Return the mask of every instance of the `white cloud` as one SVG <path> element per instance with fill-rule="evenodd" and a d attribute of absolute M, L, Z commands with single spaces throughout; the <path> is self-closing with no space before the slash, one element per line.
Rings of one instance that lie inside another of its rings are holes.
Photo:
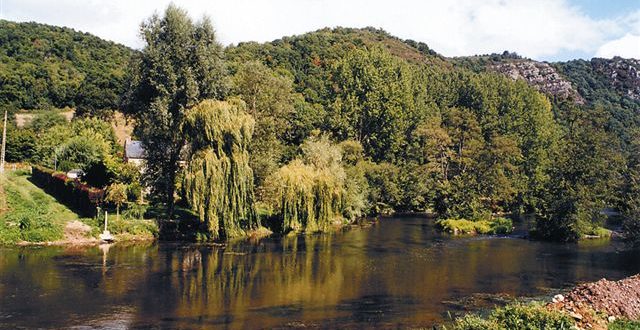
<path fill-rule="evenodd" d="M 620 38 L 606 43 L 599 48 L 596 53 L 596 57 L 611 58 L 615 56 L 619 56 L 625 58 L 631 58 L 640 59 L 640 35 L 634 35 L 629 33 L 624 36 Z"/>
<path fill-rule="evenodd" d="M 447 56 L 469 55 L 510 50 L 532 58 L 542 59 L 569 52 L 593 53 L 604 43 L 627 32 L 621 25 L 630 26 L 632 20 L 626 24 L 605 20 L 594 20 L 564 0 L 452 0 L 448 1 L 390 0 L 217 0 L 205 1 L 188 0 L 173 2 L 188 10 L 193 17 L 210 15 L 224 44 L 250 40 L 267 41 L 287 35 L 299 34 L 328 26 L 364 27 L 369 26 L 380 27 L 397 36 L 425 42 L 435 50 Z M 162 11 L 170 0 L 133 0 L 60 0 L 56 1 L 20 0 L 0 0 L 4 2 L 1 17 L 12 20 L 27 21 L 31 20 L 51 24 L 68 26 L 135 47 L 142 46 L 137 37 L 139 23 L 156 11 Z"/>

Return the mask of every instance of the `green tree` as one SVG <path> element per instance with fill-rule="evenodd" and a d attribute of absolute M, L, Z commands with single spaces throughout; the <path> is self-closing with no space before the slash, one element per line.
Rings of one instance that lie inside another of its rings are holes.
<path fill-rule="evenodd" d="M 622 206 L 621 208 L 624 219 L 623 227 L 626 239 L 636 245 L 640 245 L 640 130 L 636 130 L 632 132 L 632 141 L 630 144 L 628 160 L 624 178 L 625 180 L 624 184 Z"/>
<path fill-rule="evenodd" d="M 320 231 L 327 231 L 332 223 L 345 219 L 351 222 L 362 215 L 366 206 L 365 182 L 362 176 L 352 172 L 353 177 L 348 176 L 349 171 L 345 170 L 342 160 L 342 152 L 341 147 L 330 142 L 327 136 L 312 136 L 303 143 L 301 157 L 282 167 L 267 178 L 265 185 L 265 200 L 271 207 L 274 212 L 274 216 L 281 221 L 281 228 L 282 232 L 297 231 L 315 232 Z"/>
<path fill-rule="evenodd" d="M 116 204 L 116 211 L 117 219 L 121 218 L 120 217 L 120 207 L 127 202 L 127 186 L 122 183 L 112 183 L 107 189 L 105 200 L 106 202 Z"/>
<path fill-rule="evenodd" d="M 185 141 L 185 137 L 181 130 L 187 110 L 205 99 L 222 99 L 226 92 L 225 76 L 226 72 L 222 58 L 222 47 L 217 41 L 211 22 L 207 17 L 196 23 L 191 20 L 185 11 L 173 5 L 169 5 L 162 16 L 154 15 L 141 25 L 142 35 L 145 45 L 132 75 L 130 92 L 126 97 L 126 111 L 136 117 L 136 135 L 140 137 L 146 152 L 146 160 L 145 180 L 150 184 L 153 193 L 164 200 L 168 218 L 173 218 L 175 186 L 180 157 Z"/>
<path fill-rule="evenodd" d="M 37 142 L 36 135 L 32 129 L 28 128 L 19 128 L 12 124 L 7 126 L 6 160 L 9 162 L 26 162 L 31 161 L 36 151 L 36 144 Z"/>
<path fill-rule="evenodd" d="M 183 189 L 185 198 L 198 215 L 201 221 L 207 225 L 208 231 L 213 239 L 241 237 L 248 230 L 255 229 L 260 226 L 254 207 L 254 190 L 253 173 L 249 163 L 248 151 L 255 122 L 251 116 L 247 114 L 244 102 L 237 99 L 232 99 L 227 102 L 210 100 L 206 100 L 188 111 L 183 133 L 189 136 L 191 155 L 183 180 Z"/>
<path fill-rule="evenodd" d="M 354 139 L 363 145 L 367 154 L 377 161 L 384 160 L 393 160 L 397 154 L 402 151 L 410 121 L 415 110 L 411 70 L 410 66 L 404 62 L 393 57 L 387 52 L 378 48 L 370 50 L 357 49 L 350 52 L 340 61 L 336 63 L 333 75 L 334 88 L 336 92 L 335 100 L 330 107 L 330 112 L 328 117 L 330 129 L 338 139 Z"/>
<path fill-rule="evenodd" d="M 284 141 L 285 135 L 290 128 L 290 119 L 295 111 L 296 95 L 293 89 L 293 82 L 289 77 L 278 74 L 261 63 L 256 61 L 250 61 L 240 65 L 233 79 L 233 92 L 246 102 L 248 112 L 256 119 L 256 127 L 251 146 L 251 166 L 255 174 L 256 185 L 260 186 L 266 177 L 278 169 L 284 156 L 285 150 Z"/>
<path fill-rule="evenodd" d="M 535 234 L 543 238 L 564 241 L 575 241 L 602 224 L 605 216 L 600 212 L 607 206 L 616 205 L 618 201 L 616 195 L 620 188 L 622 176 L 623 159 L 616 141 L 606 130 L 607 114 L 600 109 L 585 109 L 567 102 L 563 106 L 561 119 L 566 133 L 561 141 L 561 148 L 556 156 L 557 161 L 551 173 L 551 180 L 547 189 L 547 197 L 546 206 L 536 223 Z"/>

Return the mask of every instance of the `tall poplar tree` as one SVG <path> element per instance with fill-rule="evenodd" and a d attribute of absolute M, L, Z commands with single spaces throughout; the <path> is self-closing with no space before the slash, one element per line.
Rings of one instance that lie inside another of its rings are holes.
<path fill-rule="evenodd" d="M 226 73 L 222 57 L 222 46 L 217 42 L 215 33 L 210 20 L 206 17 L 197 22 L 193 22 L 184 10 L 172 5 L 168 6 L 162 17 L 154 15 L 141 25 L 141 35 L 146 44 L 142 51 L 132 72 L 129 91 L 125 97 L 124 106 L 125 110 L 136 118 L 136 135 L 141 139 L 146 152 L 146 166 L 144 178 L 151 188 L 154 195 L 163 199 L 166 205 L 168 219 L 173 217 L 175 184 L 182 150 L 185 143 L 185 138 L 181 131 L 186 111 L 204 99 L 222 99 L 226 92 Z"/>

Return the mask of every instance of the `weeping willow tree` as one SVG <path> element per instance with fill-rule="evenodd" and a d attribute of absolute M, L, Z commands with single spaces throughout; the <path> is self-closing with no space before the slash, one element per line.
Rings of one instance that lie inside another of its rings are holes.
<path fill-rule="evenodd" d="M 294 231 L 304 231 L 308 232 L 327 231 L 332 221 L 342 218 L 342 213 L 344 204 L 346 175 L 341 163 L 341 153 L 338 147 L 330 144 L 327 138 L 323 137 L 319 139 L 315 138 L 305 142 L 302 147 L 304 153 L 302 159 L 297 159 L 284 166 L 268 177 L 265 183 L 266 200 L 272 208 L 276 216 L 282 220 L 282 228 L 283 232 Z"/>
<path fill-rule="evenodd" d="M 245 112 L 245 103 L 237 99 L 232 99 L 226 102 L 209 100 L 203 101 L 188 112 L 183 130 L 190 139 L 191 157 L 183 178 L 183 191 L 186 199 L 190 205 L 198 214 L 201 221 L 207 224 L 208 230 L 213 239 L 244 236 L 247 230 L 256 229 L 260 225 L 254 209 L 253 172 L 249 165 L 248 147 L 253 133 L 254 119 Z"/>

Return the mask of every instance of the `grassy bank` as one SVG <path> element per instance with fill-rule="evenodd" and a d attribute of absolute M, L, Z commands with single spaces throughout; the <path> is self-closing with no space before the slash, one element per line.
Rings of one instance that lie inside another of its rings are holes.
<path fill-rule="evenodd" d="M 76 213 L 36 186 L 29 179 L 30 174 L 25 171 L 12 171 L 0 176 L 0 184 L 4 191 L 0 193 L 0 199 L 6 200 L 6 207 L 0 214 L 0 244 L 58 242 L 62 243 L 85 242 L 92 242 L 102 230 L 101 221 L 91 218 L 80 218 Z M 157 227 L 154 221 L 146 220 L 119 220 L 114 217 L 110 221 L 109 230 L 120 240 L 152 239 L 157 235 Z"/>
<path fill-rule="evenodd" d="M 459 318 L 455 319 L 452 325 L 442 327 L 443 329 L 464 330 L 519 330 L 542 329 L 546 330 L 567 329 L 578 329 L 582 328 L 583 324 L 578 324 L 575 318 L 569 314 L 549 307 L 545 303 L 533 301 L 526 303 L 518 302 L 494 309 L 488 315 L 474 314 L 467 314 Z M 593 311 L 590 319 L 599 318 L 603 318 L 599 323 L 595 323 L 587 328 L 614 330 L 635 330 L 640 329 L 640 321 L 635 321 L 624 319 L 613 319 L 609 322 L 601 315 Z"/>
<path fill-rule="evenodd" d="M 20 242 L 40 242 L 61 240 L 64 236 L 63 231 L 65 223 L 79 219 L 77 215 L 65 206 L 59 203 L 52 197 L 28 181 L 28 175 L 24 171 L 6 172 L 0 179 L 0 183 L 4 188 L 7 207 L 0 217 L 0 244 L 12 244 Z"/>
<path fill-rule="evenodd" d="M 456 235 L 503 235 L 511 233 L 513 230 L 513 224 L 510 218 L 496 218 L 491 220 L 478 220 L 474 221 L 463 219 L 445 219 L 436 221 L 436 227 L 441 231 Z"/>

